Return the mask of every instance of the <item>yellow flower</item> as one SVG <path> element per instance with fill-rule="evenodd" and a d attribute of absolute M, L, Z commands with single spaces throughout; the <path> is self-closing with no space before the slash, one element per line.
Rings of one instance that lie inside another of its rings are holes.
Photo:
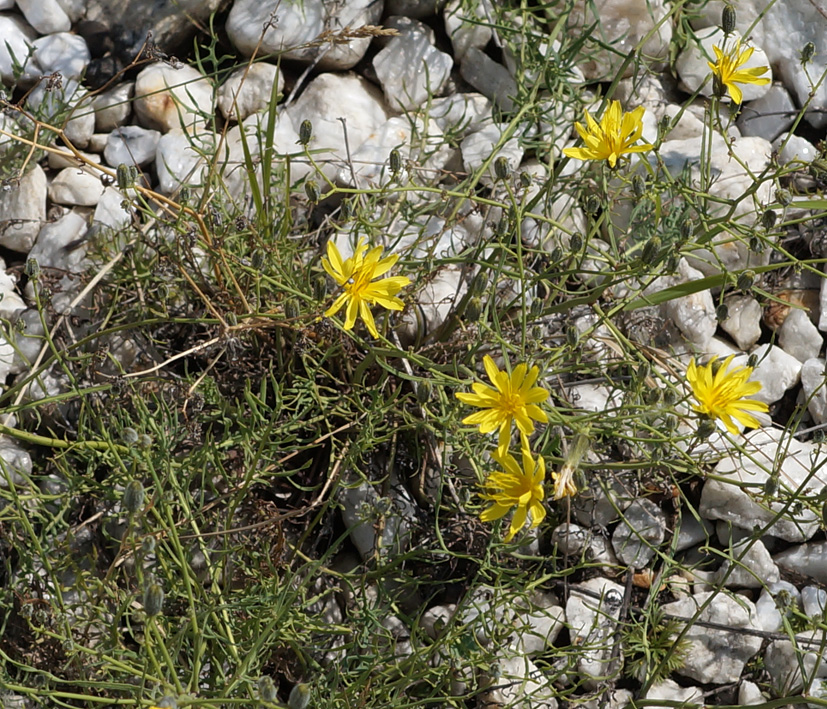
<path fill-rule="evenodd" d="M 484 409 L 463 419 L 461 423 L 479 425 L 480 433 L 487 434 L 499 429 L 498 452 L 501 456 L 507 453 L 511 432 L 511 424 L 515 420 L 519 430 L 526 436 L 534 432 L 533 420 L 545 423 L 549 418 L 536 404 L 546 400 L 548 396 L 548 391 L 534 385 L 539 375 L 539 370 L 535 365 L 529 370 L 526 364 L 519 364 L 511 374 L 498 368 L 491 357 L 486 355 L 483 360 L 485 369 L 494 388 L 478 383 L 472 384 L 473 393 L 456 393 L 455 396 L 464 403 Z"/>
<path fill-rule="evenodd" d="M 360 241 L 352 256 L 344 261 L 333 240 L 327 243 L 327 258 L 322 258 L 323 268 L 344 290 L 325 313 L 326 318 L 333 315 L 347 303 L 346 317 L 344 327 L 347 331 L 353 328 L 357 315 L 361 315 L 372 337 L 378 337 L 378 332 L 369 306 L 376 304 L 390 310 L 402 311 L 404 304 L 396 295 L 401 289 L 409 284 L 410 280 L 403 276 L 388 277 L 377 282 L 372 282 L 390 270 L 398 259 L 398 254 L 381 258 L 382 248 L 378 246 L 368 251 L 368 245 Z"/>
<path fill-rule="evenodd" d="M 485 488 L 490 489 L 491 493 L 481 493 L 482 498 L 494 503 L 480 514 L 480 519 L 485 522 L 497 520 L 506 515 L 512 508 L 516 507 L 505 541 L 509 541 L 524 527 L 529 511 L 531 515 L 531 528 L 537 527 L 545 517 L 546 511 L 542 503 L 544 495 L 545 462 L 541 456 L 534 460 L 527 446 L 528 440 L 522 437 L 522 468 L 510 453 L 495 452 L 491 455 L 503 469 L 490 474 L 485 483 Z"/>
<path fill-rule="evenodd" d="M 729 367 L 735 355 L 731 355 L 719 365 L 716 366 L 717 357 L 712 359 L 706 366 L 697 366 L 694 359 L 689 364 L 686 375 L 694 396 L 698 403 L 692 407 L 697 412 L 722 421 L 730 433 L 736 434 L 740 433 L 732 418 L 746 426 L 757 428 L 761 424 L 749 411 L 768 413 L 768 405 L 763 402 L 746 398 L 761 390 L 761 383 L 747 381 L 754 370 L 750 367 L 741 367 L 728 372 Z"/>
<path fill-rule="evenodd" d="M 715 88 L 716 94 L 722 94 L 725 87 L 733 101 L 736 105 L 742 103 L 742 92 L 737 84 L 749 84 L 764 85 L 770 83 L 770 78 L 760 76 L 769 70 L 767 66 L 739 69 L 747 62 L 754 52 L 754 48 L 750 47 L 741 51 L 741 42 L 739 38 L 731 51 L 725 54 L 717 45 L 712 46 L 717 62 L 707 62 L 713 74 L 713 79 L 717 86 Z"/>
<path fill-rule="evenodd" d="M 553 499 L 556 501 L 568 497 L 574 497 L 578 491 L 573 479 L 575 471 L 575 467 L 565 463 L 561 468 L 559 473 L 553 472 L 551 474 L 554 484 Z"/>
<path fill-rule="evenodd" d="M 612 101 L 598 124 L 586 110 L 585 115 L 587 125 L 586 129 L 579 123 L 575 123 L 575 128 L 587 146 L 583 148 L 565 148 L 563 151 L 566 156 L 581 160 L 607 160 L 611 168 L 614 168 L 619 157 L 626 153 L 638 153 L 650 150 L 654 147 L 648 143 L 637 146 L 632 145 L 641 137 L 643 128 L 642 119 L 645 109 L 641 106 L 630 113 L 623 114 L 619 101 Z"/>

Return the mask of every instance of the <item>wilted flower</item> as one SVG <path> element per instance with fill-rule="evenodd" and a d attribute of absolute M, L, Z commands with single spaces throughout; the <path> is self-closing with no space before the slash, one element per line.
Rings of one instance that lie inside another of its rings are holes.
<path fill-rule="evenodd" d="M 741 367 L 729 371 L 729 366 L 736 355 L 731 355 L 719 365 L 714 358 L 704 366 L 697 366 L 694 358 L 689 364 L 686 375 L 696 401 L 692 408 L 699 413 L 722 421 L 730 433 L 739 434 L 733 418 L 745 426 L 757 428 L 761 424 L 749 411 L 768 413 L 768 405 L 763 402 L 745 398 L 757 393 L 762 388 L 760 383 L 747 381 L 753 372 L 752 367 Z"/>
<path fill-rule="evenodd" d="M 529 369 L 525 363 L 518 364 L 510 375 L 507 371 L 501 371 L 490 356 L 486 355 L 483 360 L 485 369 L 494 388 L 480 383 L 472 384 L 473 393 L 456 393 L 456 397 L 464 403 L 484 409 L 463 419 L 461 423 L 479 425 L 480 433 L 487 434 L 499 429 L 498 453 L 503 456 L 507 451 L 510 440 L 512 421 L 515 421 L 520 432 L 527 436 L 534 432 L 534 421 L 547 422 L 549 418 L 536 404 L 546 400 L 549 393 L 544 389 L 534 386 L 539 375 L 539 370 L 535 365 Z"/>
<path fill-rule="evenodd" d="M 745 48 L 742 52 L 740 38 L 734 45 L 731 51 L 726 53 L 716 45 L 712 46 L 716 57 L 716 62 L 708 62 L 708 66 L 712 70 L 716 93 L 722 94 L 725 88 L 734 102 L 739 105 L 742 101 L 743 95 L 737 84 L 747 84 L 764 85 L 770 83 L 770 78 L 760 76 L 770 70 L 767 66 L 745 69 L 739 69 L 747 62 L 754 52 L 754 47 Z"/>
<path fill-rule="evenodd" d="M 368 245 L 361 240 L 351 257 L 345 260 L 334 243 L 330 240 L 327 245 L 327 258 L 322 258 L 323 269 L 344 289 L 324 315 L 328 317 L 334 314 L 347 304 L 344 328 L 348 330 L 352 329 L 359 314 L 373 337 L 378 337 L 378 331 L 369 306 L 376 304 L 390 310 L 402 310 L 405 304 L 396 295 L 401 289 L 409 284 L 410 280 L 403 276 L 395 276 L 372 282 L 390 270 L 398 259 L 398 255 L 392 255 L 381 259 L 382 247 L 377 246 L 368 252 Z"/>
<path fill-rule="evenodd" d="M 642 120 L 645 109 L 641 106 L 629 113 L 624 114 L 618 101 L 612 101 L 598 124 L 586 110 L 585 113 L 587 127 L 575 122 L 575 127 L 586 146 L 582 148 L 565 148 L 563 151 L 566 156 L 581 160 L 607 160 L 611 168 L 614 168 L 620 156 L 626 153 L 636 153 L 645 152 L 653 148 L 652 144 L 632 145 L 641 138 L 643 129 Z"/>
<path fill-rule="evenodd" d="M 542 503 L 544 496 L 545 461 L 540 455 L 535 461 L 527 447 L 528 440 L 522 436 L 522 467 L 510 453 L 494 452 L 491 457 L 503 468 L 489 475 L 483 486 L 492 492 L 481 493 L 481 497 L 494 503 L 480 514 L 480 519 L 485 522 L 498 520 L 516 507 L 508 532 L 504 538 L 507 543 L 524 527 L 530 511 L 531 517 L 531 528 L 538 527 L 547 513 Z"/>

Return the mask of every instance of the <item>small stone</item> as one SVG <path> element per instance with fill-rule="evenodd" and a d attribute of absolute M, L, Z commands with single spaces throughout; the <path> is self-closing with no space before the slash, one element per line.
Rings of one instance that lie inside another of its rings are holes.
<path fill-rule="evenodd" d="M 824 616 L 825 610 L 827 610 L 827 590 L 814 586 L 805 586 L 801 591 L 801 604 L 805 615 L 809 618 L 819 618 Z"/>
<path fill-rule="evenodd" d="M 820 334 L 818 328 L 812 323 L 807 312 L 801 309 L 796 308 L 791 310 L 778 331 L 778 341 L 782 349 L 802 363 L 819 355 L 823 344 L 823 338 Z"/>
<path fill-rule="evenodd" d="M 502 135 L 508 128 L 508 124 L 491 124 L 474 133 L 467 136 L 460 145 L 462 156 L 463 164 L 467 172 L 472 173 L 476 172 L 484 163 L 488 162 L 494 152 L 494 146 L 500 142 Z M 493 185 L 498 179 L 494 171 L 494 163 L 498 157 L 504 157 L 511 171 L 516 171 L 522 160 L 524 152 L 517 138 L 512 137 L 498 150 L 494 159 L 490 161 L 488 168 L 480 178 L 484 184 Z"/>
<path fill-rule="evenodd" d="M 590 536 L 587 530 L 577 524 L 569 523 L 564 523 L 557 526 L 552 532 L 551 539 L 552 543 L 557 546 L 560 553 L 569 556 L 578 556 L 586 549 Z"/>
<path fill-rule="evenodd" d="M 403 341 L 413 342 L 436 333 L 449 322 L 451 314 L 467 292 L 467 286 L 462 270 L 458 265 L 448 264 L 439 269 L 433 277 L 428 279 L 416 296 L 417 307 L 407 309 L 400 315 L 398 323 L 398 332 Z"/>
<path fill-rule="evenodd" d="M 85 71 L 91 59 L 90 51 L 84 39 L 78 35 L 65 32 L 60 32 L 42 37 L 34 41 L 34 58 L 44 74 L 49 75 L 57 72 L 65 79 L 80 79 Z"/>
<path fill-rule="evenodd" d="M 123 204 L 125 197 L 117 188 L 111 187 L 106 187 L 97 205 L 93 217 L 93 222 L 109 227 L 116 230 L 122 228 L 131 222 L 131 212 L 128 205 L 125 210 Z"/>
<path fill-rule="evenodd" d="M 739 687 L 738 694 L 737 703 L 743 706 L 747 706 L 763 704 L 767 701 L 767 697 L 763 695 L 759 687 L 753 682 L 742 680 Z"/>
<path fill-rule="evenodd" d="M 195 68 L 185 65 L 174 67 L 166 63 L 159 62 L 146 67 L 137 75 L 134 91 L 134 106 L 137 116 L 146 127 L 156 129 L 166 133 L 174 129 L 189 130 L 213 118 L 213 91 L 210 82 Z"/>
<path fill-rule="evenodd" d="M 808 576 L 822 583 L 827 582 L 827 542 L 812 542 L 794 546 L 774 556 L 773 559 L 777 565 L 783 569 L 795 572 L 805 569 Z"/>
<path fill-rule="evenodd" d="M 733 295 L 726 298 L 724 302 L 727 307 L 728 315 L 721 323 L 721 328 L 731 336 L 740 350 L 749 351 L 756 343 L 761 335 L 761 320 L 763 313 L 761 306 L 753 296 Z"/>
<path fill-rule="evenodd" d="M 781 83 L 773 83 L 764 95 L 744 106 L 739 114 L 736 124 L 743 136 L 757 136 L 772 141 L 793 125 L 797 110 L 789 94 Z"/>
<path fill-rule="evenodd" d="M 449 0 L 443 12 L 445 28 L 452 42 L 454 59 L 461 61 L 469 48 L 484 49 L 493 35 L 492 25 L 495 21 L 494 8 L 489 0 L 483 0 L 470 6 L 460 0 Z"/>
<path fill-rule="evenodd" d="M 39 77 L 40 70 L 35 61 L 29 58 L 33 51 L 33 43 L 37 35 L 31 26 L 14 15 L 0 16 L 0 37 L 4 38 L 0 45 L 0 77 L 5 84 L 9 85 L 18 80 L 15 74 L 15 63 L 22 64 L 24 68 L 22 78 L 24 80 L 32 81 Z"/>
<path fill-rule="evenodd" d="M 715 304 L 711 291 L 707 289 L 669 300 L 666 305 L 667 317 L 673 321 L 680 331 L 682 335 L 700 351 L 706 350 L 717 328 Z M 703 274 L 690 266 L 686 260 L 682 258 L 679 262 L 674 284 L 690 283 L 703 278 Z"/>
<path fill-rule="evenodd" d="M 803 393 L 807 403 L 808 411 L 817 425 L 827 422 L 827 380 L 825 373 L 827 366 L 824 359 L 813 358 L 803 363 L 800 375 Z"/>
<path fill-rule="evenodd" d="M 703 706 L 703 693 L 699 688 L 693 687 L 682 687 L 672 680 L 666 679 L 651 685 L 644 697 L 649 707 L 668 706 L 674 706 L 673 702 L 679 703 L 681 707 L 690 707 L 694 705 Z M 670 703 L 667 705 L 656 705 L 657 700 L 666 700 Z"/>
<path fill-rule="evenodd" d="M 217 101 L 219 108 L 224 116 L 228 120 L 242 121 L 250 115 L 269 107 L 274 86 L 276 94 L 281 94 L 284 84 L 284 79 L 276 65 L 263 62 L 257 62 L 249 66 L 242 67 L 233 72 L 218 90 Z"/>
<path fill-rule="evenodd" d="M 131 102 L 134 92 L 135 82 L 123 82 L 102 93 L 96 95 L 92 101 L 92 106 L 95 111 L 95 130 L 100 133 L 108 133 L 120 126 L 125 124 L 131 113 Z"/>
<path fill-rule="evenodd" d="M 759 346 L 752 354 L 757 358 L 757 363 L 750 380 L 761 382 L 762 389 L 753 396 L 757 399 L 771 404 L 782 399 L 786 391 L 798 384 L 802 363 L 779 347 L 768 344 Z M 746 364 L 747 356 L 735 358 L 733 365 L 742 366 Z"/>
<path fill-rule="evenodd" d="M 189 135 L 179 130 L 174 130 L 162 136 L 158 142 L 155 159 L 155 167 L 158 175 L 159 189 L 163 194 L 170 195 L 178 191 L 181 187 L 186 186 L 198 189 L 202 187 L 206 165 L 204 154 L 210 154 L 209 136 L 202 137 Z"/>
<path fill-rule="evenodd" d="M 0 239 L 0 245 L 13 251 L 28 253 L 32 246 L 43 222 L 46 218 L 47 178 L 40 165 L 35 164 L 16 182 L 9 183 L 10 190 L 0 190 Z"/>
<path fill-rule="evenodd" d="M 777 152 L 779 164 L 785 166 L 794 161 L 802 163 L 810 163 L 819 156 L 819 152 L 812 143 L 803 137 L 787 133 L 783 133 L 773 141 L 773 150 Z"/>
<path fill-rule="evenodd" d="M 48 35 L 53 33 L 68 32 L 71 28 L 71 20 L 61 7 L 60 3 L 55 0 L 17 0 L 18 7 L 28 22 L 41 34 Z"/>
<path fill-rule="evenodd" d="M 759 627 L 768 632 L 776 632 L 783 627 L 783 620 L 779 608 L 786 607 L 785 615 L 788 619 L 792 619 L 793 613 L 800 604 L 800 593 L 794 585 L 784 581 L 777 581 L 764 588 L 756 604 L 756 622 Z"/>
<path fill-rule="evenodd" d="M 483 95 L 475 93 L 457 93 L 446 97 L 434 99 L 431 103 L 429 116 L 444 133 L 450 133 L 461 139 L 471 133 L 476 132 L 488 124 L 492 124 L 492 103 Z"/>
<path fill-rule="evenodd" d="M 655 555 L 657 548 L 663 541 L 665 537 L 666 519 L 659 507 L 647 499 L 637 499 L 625 511 L 620 523 L 616 528 L 612 536 L 612 546 L 617 556 L 623 564 L 639 569 L 647 565 Z"/>
<path fill-rule="evenodd" d="M 155 160 L 158 143 L 161 136 L 160 132 L 143 128 L 139 126 L 124 126 L 114 130 L 109 136 L 104 153 L 104 157 L 109 166 L 116 167 L 121 164 L 129 165 L 145 166 Z"/>
<path fill-rule="evenodd" d="M 417 29 L 392 38 L 388 43 L 373 59 L 373 66 L 386 98 L 391 107 L 397 111 L 416 110 L 432 96 L 437 95 L 442 89 L 450 74 L 453 63 L 452 56 L 438 50 L 430 43 L 428 33 Z"/>
<path fill-rule="evenodd" d="M 56 203 L 71 206 L 96 206 L 104 190 L 104 187 L 98 175 L 94 174 L 82 168 L 65 168 L 57 175 L 49 186 L 48 193 L 51 200 Z"/>
<path fill-rule="evenodd" d="M 509 71 L 503 65 L 496 62 L 481 50 L 471 46 L 465 53 L 460 66 L 460 72 L 464 80 L 505 111 L 509 111 L 513 109 L 518 89 L 516 82 Z"/>
<path fill-rule="evenodd" d="M 94 130 L 95 119 L 94 112 L 90 110 L 90 103 L 87 99 L 88 91 L 75 79 L 63 80 L 59 86 L 50 87 L 47 81 L 40 82 L 29 94 L 28 105 L 33 109 L 36 116 L 47 123 L 63 128 L 66 139 L 79 149 L 87 148 Z"/>
<path fill-rule="evenodd" d="M 47 160 L 48 166 L 54 170 L 59 170 L 68 167 L 80 168 L 85 164 L 100 164 L 101 158 L 99 154 L 88 152 L 78 151 L 83 160 L 73 155 L 61 154 L 54 152 L 49 152 Z"/>
<path fill-rule="evenodd" d="M 752 540 L 748 538 L 743 541 L 733 544 L 730 553 L 737 563 L 725 560 L 717 572 L 718 582 L 729 588 L 761 588 L 768 584 L 780 581 L 779 571 L 763 543 L 759 540 Z"/>

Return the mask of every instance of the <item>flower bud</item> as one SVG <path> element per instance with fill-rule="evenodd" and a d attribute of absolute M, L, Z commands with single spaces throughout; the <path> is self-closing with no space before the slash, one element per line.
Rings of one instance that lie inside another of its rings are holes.
<path fill-rule="evenodd" d="M 755 281 L 755 272 L 751 270 L 745 270 L 738 275 L 736 284 L 738 289 L 745 292 L 751 290 Z"/>
<path fill-rule="evenodd" d="M 402 158 L 400 153 L 398 149 L 394 148 L 390 153 L 389 158 L 389 166 L 392 173 L 395 174 L 399 173 L 402 168 Z"/>
<path fill-rule="evenodd" d="M 694 231 L 694 226 L 691 219 L 687 217 L 683 219 L 680 225 L 680 234 L 683 240 L 687 240 L 693 235 Z"/>
<path fill-rule="evenodd" d="M 38 280 L 40 273 L 40 268 L 39 263 L 36 258 L 31 257 L 26 260 L 25 267 L 25 274 L 29 279 L 34 280 Z"/>
<path fill-rule="evenodd" d="M 778 189 L 775 196 L 779 204 L 783 207 L 789 206 L 792 202 L 792 195 L 788 190 L 784 189 Z"/>
<path fill-rule="evenodd" d="M 289 709 L 306 709 L 310 701 L 310 685 L 303 683 L 301 683 L 294 686 L 288 698 L 288 705 Z"/>
<path fill-rule="evenodd" d="M 263 702 L 270 703 L 274 703 L 278 700 L 277 691 L 273 679 L 267 675 L 263 675 L 258 679 L 257 686 L 260 698 Z"/>
<path fill-rule="evenodd" d="M 736 24 L 736 12 L 733 6 L 729 4 L 725 4 L 722 10 L 721 19 L 721 28 L 725 34 L 730 34 L 735 30 Z"/>
<path fill-rule="evenodd" d="M 716 426 L 714 422 L 710 419 L 702 419 L 699 423 L 697 433 L 699 439 L 704 440 L 710 437 L 716 430 Z"/>
<path fill-rule="evenodd" d="M 465 309 L 465 313 L 464 313 L 466 320 L 473 322 L 478 320 L 482 312 L 482 299 L 478 296 L 474 296 L 468 299 Z"/>
<path fill-rule="evenodd" d="M 763 212 L 761 220 L 762 222 L 762 226 L 768 231 L 772 229 L 775 225 L 777 220 L 777 214 L 774 210 L 768 209 Z"/>
<path fill-rule="evenodd" d="M 125 427 L 122 431 L 121 436 L 122 440 L 126 446 L 131 446 L 135 445 L 138 441 L 138 435 L 137 431 L 133 428 L 129 427 Z"/>
<path fill-rule="evenodd" d="M 589 193 L 584 200 L 584 209 L 588 215 L 596 215 L 600 209 L 601 203 L 601 199 L 596 193 Z"/>
<path fill-rule="evenodd" d="M 583 238 L 579 233 L 571 234 L 570 241 L 570 250 L 574 253 L 578 253 L 582 249 L 583 245 Z"/>
<path fill-rule="evenodd" d="M 121 162 L 116 169 L 116 180 L 119 190 L 125 191 L 134 185 L 135 174 L 131 168 L 133 166 L 128 166 Z"/>
<path fill-rule="evenodd" d="M 145 612 L 148 617 L 153 617 L 161 613 L 163 609 L 164 599 L 164 592 L 159 583 L 151 582 L 146 587 L 143 594 L 143 605 Z"/>
<path fill-rule="evenodd" d="M 511 173 L 511 168 L 506 156 L 498 156 L 494 162 L 494 172 L 498 180 L 504 180 L 508 179 Z"/>
<path fill-rule="evenodd" d="M 415 390 L 418 403 L 423 404 L 427 403 L 431 398 L 433 390 L 433 384 L 427 379 L 418 383 Z"/>
<path fill-rule="evenodd" d="M 327 277 L 323 274 L 319 273 L 313 280 L 312 283 L 314 298 L 317 301 L 321 301 L 327 296 Z"/>
<path fill-rule="evenodd" d="M 575 326 L 571 325 L 566 328 L 565 333 L 566 341 L 569 346 L 573 348 L 579 343 L 580 335 L 579 330 Z"/>
<path fill-rule="evenodd" d="M 527 189 L 532 185 L 533 179 L 530 173 L 526 172 L 527 171 L 522 171 L 519 176 L 521 186 Z"/>
<path fill-rule="evenodd" d="M 663 399 L 664 403 L 667 407 L 672 406 L 676 403 L 677 397 L 676 392 L 671 389 L 665 389 L 663 393 Z"/>
<path fill-rule="evenodd" d="M 144 449 L 149 449 L 152 445 L 152 439 L 149 435 L 145 434 L 140 434 L 138 441 L 138 447 Z"/>
<path fill-rule="evenodd" d="M 747 365 L 748 367 L 753 369 L 758 365 L 758 359 L 757 354 L 753 353 L 748 356 Z"/>
<path fill-rule="evenodd" d="M 308 119 L 304 119 L 300 125 L 299 136 L 299 143 L 303 146 L 307 146 L 312 138 L 313 130 L 312 122 Z"/>
<path fill-rule="evenodd" d="M 727 319 L 729 316 L 728 306 L 724 303 L 720 303 L 716 308 L 715 312 L 717 321 L 721 322 Z"/>
<path fill-rule="evenodd" d="M 147 535 L 141 539 L 141 552 L 146 556 L 150 555 L 154 553 L 156 549 L 156 541 L 155 537 L 151 535 Z"/>
<path fill-rule="evenodd" d="M 284 304 L 284 315 L 287 320 L 295 320 L 299 317 L 300 313 L 299 305 L 294 298 L 287 298 Z"/>
<path fill-rule="evenodd" d="M 763 493 L 768 497 L 775 497 L 778 491 L 779 487 L 779 480 L 776 475 L 772 475 L 765 481 Z"/>
<path fill-rule="evenodd" d="M 306 195 L 311 202 L 316 203 L 319 201 L 321 195 L 318 183 L 314 180 L 309 180 L 305 183 L 304 187 Z"/>
<path fill-rule="evenodd" d="M 136 515 L 143 507 L 145 496 L 145 492 L 143 484 L 138 480 L 132 480 L 126 485 L 123 496 L 123 503 L 125 508 L 130 515 Z"/>
<path fill-rule="evenodd" d="M 757 254 L 763 253 L 765 249 L 765 244 L 763 240 L 759 237 L 754 235 L 755 236 L 750 237 L 749 244 L 749 250 Z"/>
<path fill-rule="evenodd" d="M 805 64 L 809 63 L 812 59 L 815 53 L 815 47 L 813 42 L 807 42 L 801 52 L 801 63 Z"/>
<path fill-rule="evenodd" d="M 650 265 L 654 263 L 660 254 L 662 243 L 660 238 L 656 235 L 648 240 L 641 251 L 641 261 L 643 264 Z"/>
<path fill-rule="evenodd" d="M 251 256 L 251 265 L 254 270 L 260 271 L 264 265 L 265 259 L 265 252 L 261 249 L 255 249 Z"/>
<path fill-rule="evenodd" d="M 636 197 L 640 199 L 644 196 L 646 189 L 646 181 L 640 174 L 636 174 L 632 181 L 632 185 L 633 191 Z"/>
<path fill-rule="evenodd" d="M 564 254 L 562 249 L 560 246 L 556 246 L 551 250 L 550 258 L 551 262 L 555 263 L 560 261 L 564 258 Z"/>

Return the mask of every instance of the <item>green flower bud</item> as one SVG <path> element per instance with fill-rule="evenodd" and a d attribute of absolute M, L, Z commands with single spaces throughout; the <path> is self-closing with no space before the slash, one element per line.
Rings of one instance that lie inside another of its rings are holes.
<path fill-rule="evenodd" d="M 321 273 L 316 275 L 312 282 L 313 292 L 315 300 L 319 301 L 323 301 L 327 294 L 327 278 L 325 274 Z"/>
<path fill-rule="evenodd" d="M 801 52 L 801 63 L 805 64 L 809 63 L 813 59 L 815 52 L 815 47 L 813 42 L 807 42 Z"/>
<path fill-rule="evenodd" d="M 494 162 L 494 171 L 497 179 L 502 180 L 508 179 L 511 173 L 511 168 L 507 158 L 503 156 L 498 156 Z"/>
<path fill-rule="evenodd" d="M 757 366 L 758 362 L 758 358 L 756 354 L 755 355 L 754 353 L 749 355 L 747 363 L 747 366 L 753 369 Z"/>
<path fill-rule="evenodd" d="M 164 599 L 165 595 L 162 587 L 157 582 L 151 582 L 145 587 L 143 595 L 143 605 L 145 612 L 148 617 L 153 617 L 161 613 L 163 609 Z"/>
<path fill-rule="evenodd" d="M 647 241 L 642 250 L 641 255 L 641 261 L 643 264 L 650 265 L 654 263 L 660 254 L 662 243 L 660 238 L 656 235 Z"/>
<path fill-rule="evenodd" d="M 722 322 L 728 318 L 729 316 L 728 306 L 724 303 L 720 303 L 716 308 L 716 318 L 718 322 Z"/>
<path fill-rule="evenodd" d="M 780 189 L 776 191 L 776 199 L 781 206 L 784 207 L 789 206 L 792 202 L 792 195 L 788 190 L 784 189 Z"/>
<path fill-rule="evenodd" d="M 141 552 L 145 555 L 150 555 L 154 553 L 156 549 L 156 540 L 154 536 L 148 535 L 143 537 L 141 541 Z"/>
<path fill-rule="evenodd" d="M 294 298 L 287 298 L 284 304 L 284 315 L 287 320 L 295 320 L 299 317 L 300 313 L 299 305 Z"/>
<path fill-rule="evenodd" d="M 602 199 L 597 194 L 593 193 L 589 193 L 584 200 L 584 209 L 588 215 L 595 215 L 600 211 Z"/>
<path fill-rule="evenodd" d="M 25 274 L 29 279 L 34 281 L 38 279 L 40 274 L 40 268 L 39 263 L 36 258 L 31 257 L 26 260 L 25 267 Z"/>
<path fill-rule="evenodd" d="M 134 185 L 135 174 L 131 168 L 122 162 L 116 169 L 116 180 L 119 190 L 125 191 Z"/>
<path fill-rule="evenodd" d="M 305 192 L 308 198 L 311 202 L 316 203 L 319 201 L 321 195 L 318 183 L 314 180 L 308 180 L 304 186 Z"/>
<path fill-rule="evenodd" d="M 663 399 L 664 403 L 667 407 L 672 406 L 676 403 L 677 399 L 677 395 L 675 391 L 671 389 L 665 389 L 663 393 Z"/>
<path fill-rule="evenodd" d="M 394 148 L 390 153 L 389 158 L 389 166 L 392 173 L 396 174 L 400 172 L 402 168 L 402 158 L 400 153 L 398 149 Z"/>
<path fill-rule="evenodd" d="M 583 245 L 583 239 L 579 232 L 571 235 L 569 244 L 571 252 L 578 253 L 582 249 Z"/>
<path fill-rule="evenodd" d="M 694 233 L 694 226 L 691 219 L 688 217 L 681 222 L 680 227 L 680 234 L 682 239 L 685 240 L 689 239 Z"/>
<path fill-rule="evenodd" d="M 263 675 L 258 680 L 257 684 L 259 695 L 262 701 L 268 703 L 274 703 L 278 700 L 277 691 L 273 679 L 267 675 Z"/>
<path fill-rule="evenodd" d="M 646 191 L 646 181 L 640 174 L 636 174 L 632 181 L 632 187 L 635 195 L 639 200 L 643 197 Z"/>
<path fill-rule="evenodd" d="M 126 485 L 123 496 L 123 505 L 130 515 L 135 515 L 143 508 L 145 496 L 145 492 L 143 484 L 138 480 L 132 480 Z"/>
<path fill-rule="evenodd" d="M 557 246 L 550 252 L 550 260 L 554 263 L 561 261 L 564 257 L 563 249 L 559 246 Z"/>
<path fill-rule="evenodd" d="M 772 475 L 765 481 L 763 493 L 768 497 L 775 497 L 778 492 L 779 488 L 779 480 L 776 475 Z"/>
<path fill-rule="evenodd" d="M 304 119 L 300 125 L 299 136 L 299 143 L 303 146 L 307 146 L 312 138 L 313 130 L 312 122 L 308 119 Z"/>
<path fill-rule="evenodd" d="M 255 249 L 251 255 L 251 265 L 254 270 L 260 271 L 264 265 L 265 259 L 265 252 L 261 249 Z"/>
<path fill-rule="evenodd" d="M 417 383 L 415 391 L 417 400 L 420 404 L 424 404 L 430 400 L 433 392 L 433 384 L 427 379 Z"/>
<path fill-rule="evenodd" d="M 722 10 L 721 21 L 721 27 L 725 34 L 730 34 L 736 29 L 736 13 L 734 7 L 729 4 L 725 4 Z"/>
<path fill-rule="evenodd" d="M 754 271 L 750 270 L 745 270 L 738 275 L 736 284 L 738 289 L 745 292 L 750 291 L 754 284 L 756 275 Z"/>
<path fill-rule="evenodd" d="M 761 254 L 765 249 L 765 243 L 760 237 L 756 236 L 751 236 L 749 242 L 749 250 L 757 254 Z"/>
<path fill-rule="evenodd" d="M 519 176 L 521 186 L 526 189 L 531 186 L 533 179 L 530 173 L 526 172 L 527 171 L 522 171 Z"/>
<path fill-rule="evenodd" d="M 138 442 L 138 447 L 145 449 L 149 449 L 152 445 L 152 439 L 149 435 L 145 434 L 140 434 Z"/>
<path fill-rule="evenodd" d="M 763 212 L 761 220 L 762 222 L 762 226 L 768 231 L 772 229 L 775 225 L 777 221 L 777 214 L 774 210 L 768 209 Z"/>
<path fill-rule="evenodd" d="M 714 422 L 710 419 L 701 419 L 698 426 L 697 433 L 699 439 L 704 440 L 708 438 L 716 431 L 716 426 Z"/>
<path fill-rule="evenodd" d="M 473 322 L 478 320 L 482 312 L 482 299 L 478 296 L 474 296 L 468 299 L 465 309 L 465 313 L 464 313 L 466 320 Z"/>
<path fill-rule="evenodd" d="M 131 446 L 135 445 L 138 441 L 138 433 L 134 428 L 126 427 L 122 430 L 121 437 L 125 445 Z"/>
<path fill-rule="evenodd" d="M 573 348 L 577 346 L 580 339 L 580 335 L 579 331 L 575 326 L 571 325 L 566 328 L 565 333 L 566 341 L 569 346 Z"/>
<path fill-rule="evenodd" d="M 310 685 L 303 683 L 294 686 L 288 698 L 288 705 L 289 709 L 305 709 L 308 707 L 310 700 Z"/>

